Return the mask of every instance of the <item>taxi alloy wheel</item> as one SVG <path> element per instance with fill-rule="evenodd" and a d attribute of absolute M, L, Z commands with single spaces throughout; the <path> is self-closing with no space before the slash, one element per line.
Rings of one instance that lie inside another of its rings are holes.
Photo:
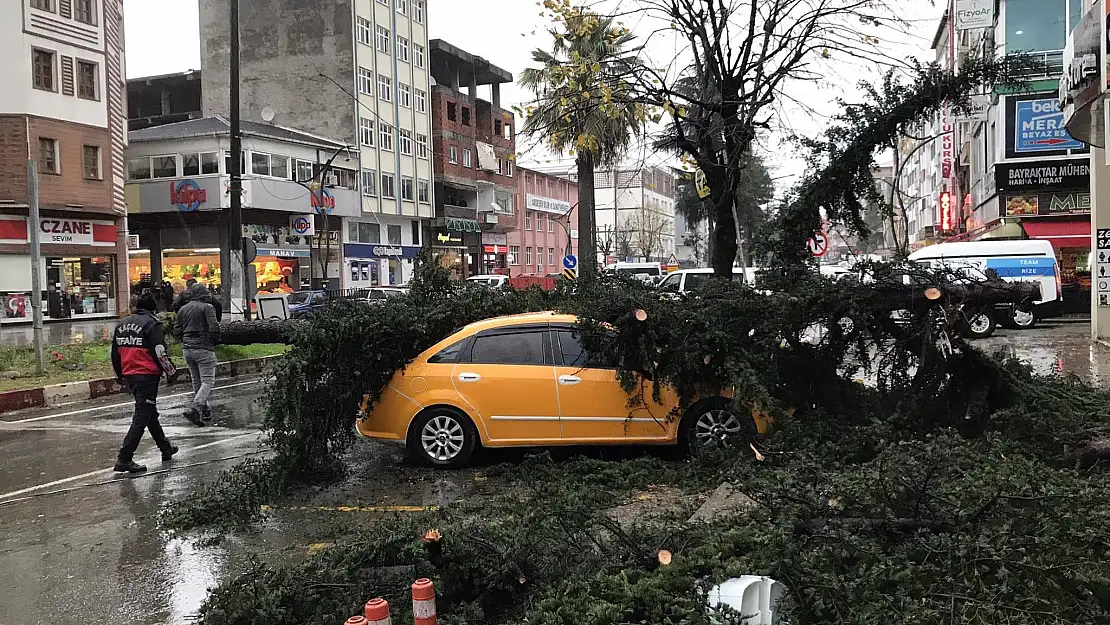
<path fill-rule="evenodd" d="M 413 458 L 437 467 L 454 468 L 464 466 L 472 455 L 477 441 L 477 434 L 473 425 L 467 417 L 452 409 L 442 407 L 428 410 L 417 417 L 410 430 L 408 445 L 408 451 Z"/>
<path fill-rule="evenodd" d="M 754 434 L 754 425 L 750 418 L 745 418 L 735 413 L 731 408 L 731 402 L 725 399 L 705 400 L 694 405 L 687 413 L 680 426 L 680 440 L 691 454 L 696 454 L 701 449 L 741 444 Z"/>

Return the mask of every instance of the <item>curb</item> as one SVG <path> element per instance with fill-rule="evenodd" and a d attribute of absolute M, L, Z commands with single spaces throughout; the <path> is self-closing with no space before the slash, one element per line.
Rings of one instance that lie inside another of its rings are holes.
<path fill-rule="evenodd" d="M 113 378 L 73 382 L 0 393 L 0 413 L 29 408 L 58 406 L 69 403 L 94 399 L 120 393 L 127 392 Z M 271 361 L 280 356 L 267 356 L 258 358 L 238 360 L 218 363 L 216 371 L 216 378 L 234 377 L 262 372 Z M 190 379 L 189 372 L 185 367 L 177 385 Z"/>

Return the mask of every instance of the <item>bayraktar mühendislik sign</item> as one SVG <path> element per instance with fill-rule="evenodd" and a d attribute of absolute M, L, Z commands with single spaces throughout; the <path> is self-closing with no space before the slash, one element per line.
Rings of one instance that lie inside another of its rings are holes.
<path fill-rule="evenodd" d="M 1038 162 L 1010 163 L 996 163 L 995 174 L 997 189 L 999 193 L 1038 191 L 1057 191 L 1088 190 L 1090 182 L 1090 160 L 1086 158 L 1077 159 L 1046 160 Z"/>

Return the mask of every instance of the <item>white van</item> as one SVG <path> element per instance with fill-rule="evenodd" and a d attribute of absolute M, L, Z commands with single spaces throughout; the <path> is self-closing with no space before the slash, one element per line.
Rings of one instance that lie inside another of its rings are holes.
<path fill-rule="evenodd" d="M 995 271 L 1004 281 L 1034 281 L 1040 284 L 1042 298 L 1036 304 L 1032 311 L 1008 311 L 1009 318 L 999 320 L 1019 328 L 1031 328 L 1038 319 L 1060 316 L 1062 307 L 1062 289 L 1060 272 L 1054 250 L 1047 240 L 1002 240 L 947 243 L 932 245 L 912 253 L 909 257 L 910 261 L 938 268 L 943 267 L 955 268 L 970 266 L 984 272 L 988 269 Z"/>
<path fill-rule="evenodd" d="M 618 262 L 605 267 L 605 271 L 627 277 L 637 278 L 646 282 L 653 284 L 657 282 L 664 272 L 659 262 Z"/>
<path fill-rule="evenodd" d="M 694 269 L 677 270 L 666 275 L 658 285 L 659 291 L 676 294 L 689 292 L 705 285 L 712 279 L 714 271 L 711 267 Z M 746 279 L 744 270 L 739 267 L 734 267 L 732 281 L 738 283 L 743 283 Z"/>

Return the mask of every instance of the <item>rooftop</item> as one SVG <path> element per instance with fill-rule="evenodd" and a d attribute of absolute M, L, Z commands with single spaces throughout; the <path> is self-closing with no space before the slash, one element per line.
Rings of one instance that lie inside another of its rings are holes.
<path fill-rule="evenodd" d="M 211 116 L 131 131 L 128 136 L 129 143 L 138 143 L 202 137 L 230 135 L 230 123 L 224 116 Z M 309 133 L 281 126 L 242 120 L 241 125 L 242 136 L 251 136 L 324 148 L 341 148 L 346 144 Z"/>
<path fill-rule="evenodd" d="M 451 84 L 450 73 L 458 73 L 460 84 L 466 85 L 470 76 L 474 76 L 476 85 L 490 85 L 514 82 L 514 76 L 506 70 L 496 66 L 482 57 L 471 54 L 440 39 L 433 39 L 429 41 L 431 64 L 431 72 L 437 83 L 442 84 Z"/>
<path fill-rule="evenodd" d="M 127 80 L 128 86 L 142 84 L 148 85 L 160 82 L 183 82 L 200 80 L 201 75 L 201 71 L 191 69 L 185 71 L 166 74 L 131 78 Z"/>

